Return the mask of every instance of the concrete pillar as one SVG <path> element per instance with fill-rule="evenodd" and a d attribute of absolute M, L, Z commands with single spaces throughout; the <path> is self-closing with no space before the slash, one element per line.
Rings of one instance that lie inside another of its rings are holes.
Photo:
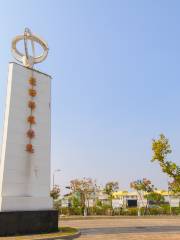
<path fill-rule="evenodd" d="M 7 92 L 5 116 L 4 121 L 4 129 L 2 146 L 0 164 L 0 211 L 42 210 L 47 210 L 52 209 L 52 201 L 49 194 L 50 192 L 50 161 L 51 139 L 51 111 L 50 107 L 51 101 L 51 77 L 48 75 L 38 71 L 30 69 L 16 63 L 10 63 L 9 68 Z M 34 148 L 34 153 L 30 153 L 25 150 L 29 140 L 26 133 L 29 128 L 27 118 L 30 114 L 30 110 L 28 107 L 28 102 L 30 98 L 28 91 L 30 87 L 29 79 L 32 75 L 32 70 L 36 81 L 36 85 L 35 87 L 37 94 L 34 98 L 36 105 L 33 115 L 35 116 L 36 122 L 32 127 L 35 132 L 35 136 L 32 140 L 32 144 Z"/>

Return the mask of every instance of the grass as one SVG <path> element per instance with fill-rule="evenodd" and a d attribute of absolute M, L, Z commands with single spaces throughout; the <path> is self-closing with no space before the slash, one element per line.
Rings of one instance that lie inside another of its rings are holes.
<path fill-rule="evenodd" d="M 61 227 L 59 230 L 59 232 L 53 233 L 42 234 L 30 235 L 17 236 L 5 237 L 0 237 L 0 240 L 31 240 L 29 239 L 34 240 L 39 240 L 55 238 L 59 237 L 70 236 L 78 232 L 79 231 L 75 228 L 67 227 Z"/>

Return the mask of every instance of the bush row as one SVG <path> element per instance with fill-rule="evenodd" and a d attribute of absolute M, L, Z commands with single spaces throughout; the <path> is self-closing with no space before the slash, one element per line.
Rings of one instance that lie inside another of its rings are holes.
<path fill-rule="evenodd" d="M 88 215 L 105 215 L 110 216 L 114 215 L 119 216 L 117 215 L 132 216 L 137 216 L 138 214 L 138 209 L 136 208 L 128 208 L 124 209 L 120 208 L 113 209 L 108 206 L 104 206 L 102 207 L 90 207 L 88 210 Z M 146 210 L 143 208 L 141 208 L 141 215 L 161 215 L 166 214 L 180 215 L 180 207 L 172 207 L 170 212 L 170 207 L 168 206 L 161 206 L 163 207 L 155 208 L 150 208 L 147 210 Z M 59 208 L 59 210 L 60 214 L 65 215 L 83 215 L 83 210 L 81 207 L 77 207 L 75 208 L 72 207 L 68 208 Z"/>

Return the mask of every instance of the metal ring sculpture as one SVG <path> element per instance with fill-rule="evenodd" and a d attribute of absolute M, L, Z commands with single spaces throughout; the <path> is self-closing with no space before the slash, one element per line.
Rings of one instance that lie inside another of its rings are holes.
<path fill-rule="evenodd" d="M 14 38 L 12 42 L 12 50 L 11 48 L 12 54 L 16 60 L 22 63 L 23 63 L 24 66 L 32 68 L 34 64 L 39 63 L 45 60 L 48 54 L 49 49 L 47 43 L 41 38 L 31 33 L 31 32 L 27 27 L 24 32 L 24 35 L 19 35 Z M 35 49 L 34 42 L 38 43 L 43 49 L 44 50 L 42 54 L 38 56 L 35 56 Z M 25 55 L 20 52 L 17 48 L 17 43 L 22 40 L 24 41 Z M 31 43 L 31 44 L 33 56 L 30 55 L 28 51 L 28 44 L 27 46 L 28 39 Z"/>

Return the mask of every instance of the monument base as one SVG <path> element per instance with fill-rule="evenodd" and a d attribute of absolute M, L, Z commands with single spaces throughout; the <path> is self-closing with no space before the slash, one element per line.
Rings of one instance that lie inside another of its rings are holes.
<path fill-rule="evenodd" d="M 21 235 L 32 234 L 43 233 L 47 233 L 54 232 L 58 231 L 58 211 L 54 210 L 46 210 L 44 211 L 22 211 L 4 212 L 0 212 L 0 236 Z"/>
<path fill-rule="evenodd" d="M 24 197 L 18 196 L 2 196 L 4 197 L 0 197 L 0 212 L 25 211 L 42 211 L 53 208 L 53 201 L 51 197 L 50 196 L 46 197 L 38 197 L 32 196 L 34 197 L 26 196 L 28 197 L 22 196 Z"/>

